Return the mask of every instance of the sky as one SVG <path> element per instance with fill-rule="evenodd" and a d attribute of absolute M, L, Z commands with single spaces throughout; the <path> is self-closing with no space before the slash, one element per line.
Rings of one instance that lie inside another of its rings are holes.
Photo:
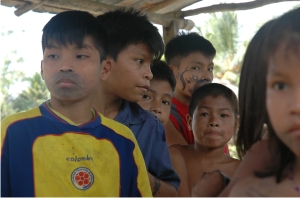
<path fill-rule="evenodd" d="M 42 51 L 41 42 L 42 30 L 44 26 L 55 14 L 42 13 L 38 13 L 30 11 L 18 17 L 14 15 L 15 8 L 12 7 L 0 6 L 0 25 L 1 29 L 0 40 L 0 60 L 1 62 L 0 67 L 2 67 L 4 59 L 8 59 L 12 61 L 10 68 L 12 70 L 19 70 L 24 72 L 26 76 L 31 77 L 36 72 L 40 72 L 40 65 L 42 58 Z M 237 11 L 238 21 L 240 25 L 241 36 L 240 39 L 242 41 L 251 39 L 261 25 L 265 22 L 273 18 L 281 15 L 295 6 L 300 6 L 300 1 L 292 2 L 285 2 L 273 4 L 254 9 L 241 11 Z M 228 0 L 204 0 L 183 9 L 184 10 L 188 10 L 220 3 L 220 2 L 229 3 L 247 2 L 248 1 Z M 186 17 L 187 18 L 193 20 L 197 26 L 203 25 L 208 18 L 210 14 L 201 14 L 196 16 Z M 15 94 L 21 93 L 22 90 L 26 88 L 27 85 L 23 83 L 14 86 L 10 91 Z M 21 57 L 23 58 L 23 62 L 17 64 L 17 60 Z M 156 25 L 161 33 L 163 28 L 159 25 Z M 196 31 L 196 29 L 192 29 L 191 31 Z"/>

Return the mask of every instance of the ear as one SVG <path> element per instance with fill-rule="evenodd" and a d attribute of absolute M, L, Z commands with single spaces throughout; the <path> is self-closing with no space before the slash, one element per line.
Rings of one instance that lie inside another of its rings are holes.
<path fill-rule="evenodd" d="M 192 130 L 192 115 L 191 117 L 188 113 L 186 116 L 186 120 L 188 125 L 189 130 Z"/>
<path fill-rule="evenodd" d="M 115 64 L 115 62 L 113 58 L 109 56 L 107 56 L 106 60 L 103 60 L 102 64 L 101 75 L 100 79 L 103 80 L 104 80 L 108 79 L 111 74 L 113 65 Z"/>
<path fill-rule="evenodd" d="M 171 63 L 169 66 L 170 67 L 173 72 L 175 67 L 175 65 L 174 67 Z"/>
<path fill-rule="evenodd" d="M 41 69 L 40 73 L 43 80 L 44 80 L 43 73 L 43 60 L 41 60 Z"/>

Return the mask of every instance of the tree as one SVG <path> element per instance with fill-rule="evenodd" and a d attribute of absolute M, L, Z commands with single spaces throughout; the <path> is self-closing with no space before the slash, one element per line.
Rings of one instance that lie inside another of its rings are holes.
<path fill-rule="evenodd" d="M 25 76 L 23 72 L 10 70 L 9 69 L 10 64 L 12 63 L 11 60 L 6 59 L 5 61 L 4 59 L 4 63 L 1 70 L 1 119 L 11 114 L 19 112 L 17 111 L 19 110 L 14 108 L 14 99 L 13 95 L 9 92 L 10 89 L 14 84 L 23 80 Z M 17 61 L 21 61 L 23 60 L 19 58 Z"/>
<path fill-rule="evenodd" d="M 217 52 L 216 56 L 214 60 L 215 66 L 215 76 L 220 79 L 224 79 L 237 86 L 239 82 L 239 75 L 241 67 L 241 62 L 248 42 L 240 43 L 238 42 L 239 34 L 239 28 L 238 23 L 237 16 L 235 12 L 223 12 L 221 13 L 212 13 L 210 18 L 206 23 L 204 27 L 196 27 L 201 35 L 207 39 L 212 42 L 213 46 L 216 48 Z"/>
<path fill-rule="evenodd" d="M 46 100 L 50 98 L 49 92 L 48 91 L 43 80 L 42 79 L 39 73 L 35 73 L 32 77 L 27 77 L 22 81 L 25 81 L 29 83 L 29 84 L 28 88 L 21 93 L 14 101 L 14 105 L 13 107 L 19 111 L 23 111 L 28 110 L 35 107 L 39 105 Z"/>

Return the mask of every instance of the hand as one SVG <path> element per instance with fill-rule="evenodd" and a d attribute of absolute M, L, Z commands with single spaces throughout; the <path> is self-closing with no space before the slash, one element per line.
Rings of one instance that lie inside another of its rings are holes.
<path fill-rule="evenodd" d="M 192 189 L 192 196 L 195 197 L 216 197 L 226 186 L 229 183 L 230 179 L 224 174 L 219 170 L 215 170 L 215 171 L 203 173 L 201 177 L 194 187 Z"/>

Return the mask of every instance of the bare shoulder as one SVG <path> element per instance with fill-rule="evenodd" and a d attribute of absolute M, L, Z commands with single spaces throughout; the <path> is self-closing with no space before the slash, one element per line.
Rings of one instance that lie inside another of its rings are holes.
<path fill-rule="evenodd" d="M 171 145 L 176 144 L 187 145 L 187 143 L 181 134 L 176 128 L 170 119 L 169 119 L 166 125 L 165 124 L 166 137 L 166 141 L 168 146 Z"/>
<path fill-rule="evenodd" d="M 231 196 L 258 197 L 256 196 L 263 197 L 267 196 L 274 197 L 280 197 L 295 196 L 299 196 L 295 190 L 294 191 L 292 187 L 290 182 L 287 178 L 283 179 L 284 180 L 279 183 L 275 182 L 275 177 L 272 176 L 263 178 L 259 178 L 254 176 L 253 176 L 248 177 L 243 179 L 233 187 L 229 195 L 231 198 Z"/>
<path fill-rule="evenodd" d="M 263 152 L 268 150 L 269 145 L 269 141 L 267 140 L 262 140 L 260 141 L 259 141 L 252 145 L 248 151 L 247 152 L 247 153 L 256 154 L 261 154 Z"/>

